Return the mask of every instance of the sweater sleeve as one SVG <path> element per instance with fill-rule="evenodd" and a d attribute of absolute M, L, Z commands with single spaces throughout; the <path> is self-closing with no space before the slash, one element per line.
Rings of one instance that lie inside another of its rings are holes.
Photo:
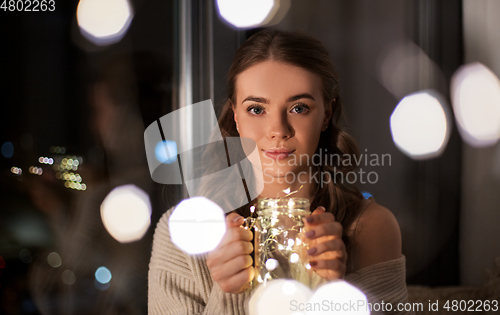
<path fill-rule="evenodd" d="M 164 315 L 210 314 L 246 314 L 246 307 L 251 294 L 251 288 L 240 294 L 230 294 L 222 291 L 219 285 L 212 279 L 206 263 L 206 255 L 189 255 L 178 248 L 172 243 L 167 222 L 173 210 L 171 208 L 160 220 L 155 231 L 152 254 L 150 263 L 148 297 L 148 313 L 152 315 L 160 314 Z"/>
<path fill-rule="evenodd" d="M 403 254 L 401 258 L 369 266 L 352 273 L 346 275 L 345 280 L 360 289 L 367 296 L 368 302 L 372 304 L 378 303 L 380 307 L 382 302 L 391 304 L 392 310 L 389 311 L 388 307 L 385 308 L 386 312 L 380 312 L 372 311 L 372 314 L 386 314 L 409 315 L 415 313 L 412 311 L 404 311 L 405 303 L 408 303 L 408 294 L 406 284 L 406 278 L 405 257 Z M 398 306 L 403 309 L 398 311 Z"/>

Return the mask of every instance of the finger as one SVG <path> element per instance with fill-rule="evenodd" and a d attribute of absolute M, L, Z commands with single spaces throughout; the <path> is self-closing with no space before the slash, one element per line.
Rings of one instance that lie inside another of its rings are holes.
<path fill-rule="evenodd" d="M 337 238 L 341 238 L 342 237 L 343 229 L 341 224 L 337 222 L 332 222 L 328 223 L 315 226 L 312 226 L 306 229 L 304 229 L 304 236 L 308 239 L 310 240 L 318 238 L 324 236 L 333 236 Z"/>
<path fill-rule="evenodd" d="M 228 228 L 240 226 L 243 222 L 244 218 L 242 216 L 235 212 L 231 213 L 226 216 L 226 227 Z"/>
<path fill-rule="evenodd" d="M 248 267 L 231 277 L 221 285 L 222 290 L 226 292 L 230 292 L 239 293 L 245 290 L 250 282 L 255 276 L 255 271 L 253 267 Z M 247 285 L 241 285 L 245 283 Z"/>
<path fill-rule="evenodd" d="M 312 215 L 320 214 L 326 212 L 326 211 L 325 207 L 321 206 L 317 207 L 312 213 Z"/>
<path fill-rule="evenodd" d="M 233 242 L 238 241 L 245 241 L 250 242 L 253 238 L 253 232 L 242 227 L 232 227 L 227 230 L 222 239 L 217 248 L 221 248 Z"/>
<path fill-rule="evenodd" d="M 210 270 L 213 279 L 218 282 L 222 282 L 227 281 L 239 273 L 243 270 L 253 265 L 253 261 L 250 255 L 240 255 L 223 264 L 220 264 Z"/>
<path fill-rule="evenodd" d="M 336 238 L 328 241 L 316 244 L 316 246 L 312 247 L 307 250 L 307 254 L 311 256 L 317 256 L 321 259 L 320 255 L 327 254 L 335 256 L 329 258 L 338 258 L 342 260 L 345 255 L 345 247 L 344 242 L 340 239 Z"/>
<path fill-rule="evenodd" d="M 315 210 L 310 216 L 306 216 L 303 220 L 306 226 L 318 225 L 321 224 L 335 221 L 335 218 L 333 214 L 329 212 L 323 212 Z"/>
<path fill-rule="evenodd" d="M 331 259 L 327 260 L 312 260 L 308 263 L 310 264 L 312 269 L 317 271 L 322 270 L 326 270 L 330 272 L 339 278 L 343 277 L 344 273 L 345 275 L 346 268 L 345 264 L 344 264 L 340 261 L 336 259 Z"/>
<path fill-rule="evenodd" d="M 228 244 L 220 250 L 221 255 L 220 260 L 221 263 L 225 263 L 241 255 L 248 255 L 253 252 L 253 245 L 251 242 L 245 241 L 236 241 L 229 244 Z"/>

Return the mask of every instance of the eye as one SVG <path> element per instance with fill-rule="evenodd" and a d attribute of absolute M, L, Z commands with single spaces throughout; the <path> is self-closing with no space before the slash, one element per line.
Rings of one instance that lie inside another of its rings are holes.
<path fill-rule="evenodd" d="M 305 104 L 297 104 L 296 106 L 292 108 L 292 112 L 293 111 L 298 114 L 302 114 L 307 112 L 309 110 L 309 106 L 308 106 Z"/>
<path fill-rule="evenodd" d="M 252 105 L 247 108 L 247 111 L 251 113 L 251 114 L 258 115 L 262 114 L 264 112 L 264 108 L 262 106 L 258 105 Z"/>

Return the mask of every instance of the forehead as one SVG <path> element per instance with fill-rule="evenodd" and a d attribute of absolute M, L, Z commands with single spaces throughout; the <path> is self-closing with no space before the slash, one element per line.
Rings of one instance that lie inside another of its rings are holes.
<path fill-rule="evenodd" d="M 293 95 L 308 93 L 312 95 L 316 101 L 322 101 L 321 86 L 321 81 L 319 76 L 303 68 L 277 61 L 264 61 L 253 66 L 240 73 L 237 77 L 236 82 L 236 102 L 238 103 L 248 96 L 254 96 L 263 97 L 275 101 L 282 101 Z"/>

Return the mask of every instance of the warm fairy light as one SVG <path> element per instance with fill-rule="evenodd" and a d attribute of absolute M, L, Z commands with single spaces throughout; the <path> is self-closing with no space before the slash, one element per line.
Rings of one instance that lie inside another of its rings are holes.
<path fill-rule="evenodd" d="M 291 189 L 289 188 L 286 189 L 282 191 L 286 194 L 290 194 Z"/>
<path fill-rule="evenodd" d="M 306 304 L 312 296 L 311 290 L 303 284 L 297 281 L 285 279 L 275 279 L 270 281 L 265 285 L 260 285 L 253 293 L 249 301 L 249 315 L 278 315 L 291 314 L 291 305 Z"/>
<path fill-rule="evenodd" d="M 121 40 L 128 29 L 133 18 L 133 12 L 131 3 L 127 0 L 80 0 L 77 9 L 77 19 L 82 35 L 97 45 L 107 45 L 115 43 Z"/>
<path fill-rule="evenodd" d="M 277 260 L 273 258 L 269 258 L 265 263 L 266 267 L 267 270 L 271 271 L 275 269 L 279 264 Z"/>
<path fill-rule="evenodd" d="M 138 187 L 134 185 L 125 185 L 114 188 L 105 198 L 101 205 L 101 217 L 106 230 L 117 240 L 122 243 L 126 243 L 136 241 L 141 239 L 147 231 L 150 225 L 151 206 L 148 194 Z"/>
<path fill-rule="evenodd" d="M 290 261 L 291 263 L 295 263 L 299 261 L 299 255 L 296 253 L 292 253 L 290 257 Z"/>
<path fill-rule="evenodd" d="M 201 254 L 213 250 L 220 242 L 226 231 L 225 214 L 220 206 L 205 197 L 194 197 L 182 201 L 174 210 L 169 220 L 169 225 L 172 242 L 181 249 L 190 254 Z"/>
<path fill-rule="evenodd" d="M 451 92 L 452 103 L 460 134 L 465 142 L 474 147 L 486 147 L 495 144 L 500 138 L 500 82 L 498 78 L 492 71 L 482 64 L 478 63 L 473 63 L 460 67 L 453 76 L 451 84 L 452 87 Z"/>

